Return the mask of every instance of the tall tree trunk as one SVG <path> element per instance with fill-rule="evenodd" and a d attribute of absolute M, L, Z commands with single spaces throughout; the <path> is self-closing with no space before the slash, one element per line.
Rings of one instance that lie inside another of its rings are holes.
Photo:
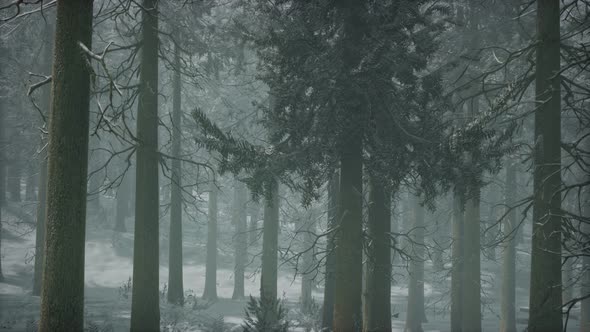
<path fill-rule="evenodd" d="M 467 331 L 472 332 L 481 331 L 481 283 L 480 260 L 481 241 L 480 232 L 480 189 L 477 188 L 468 194 L 470 196 L 465 205 L 465 209 L 464 232 L 463 236 L 464 242 L 464 259 L 463 267 L 464 273 L 462 282 L 463 290 L 463 300 L 462 304 L 463 308 L 463 312 L 462 316 L 463 322 L 463 331 Z"/>
<path fill-rule="evenodd" d="M 0 98 L 0 281 L 4 281 L 4 276 L 2 270 L 2 252 L 1 248 L 2 230 L 2 213 L 6 203 L 6 156 L 5 152 L 6 148 L 6 135 L 5 131 L 6 127 L 5 125 L 6 117 L 6 109 L 4 103 L 3 98 Z M 3 42 L 0 38 L 0 55 L 4 58 L 4 48 Z M 0 79 L 3 79 L 5 74 L 3 71 L 3 66 L 0 66 Z"/>
<path fill-rule="evenodd" d="M 516 332 L 516 296 L 516 245 L 517 227 L 516 212 L 511 206 L 516 200 L 516 170 L 512 161 L 506 161 L 506 180 L 505 205 L 508 210 L 503 220 L 503 235 L 504 239 L 503 246 L 503 267 L 502 284 L 501 307 L 501 325 L 500 332 Z"/>
<path fill-rule="evenodd" d="M 536 57 L 536 96 L 537 106 L 535 113 L 534 193 L 533 208 L 533 228 L 531 262 L 530 306 L 528 328 L 529 332 L 548 331 L 558 331 L 562 329 L 561 294 L 561 195 L 559 191 L 561 184 L 561 128 L 560 68 L 560 2 L 553 0 L 538 0 L 537 5 L 537 38 L 538 42 Z"/>
<path fill-rule="evenodd" d="M 142 35 L 139 96 L 137 120 L 137 136 L 138 142 L 136 156 L 136 191 L 133 272 L 132 306 L 131 315 L 131 331 L 160 331 L 159 286 L 159 177 L 158 164 L 159 160 L 158 147 L 158 74 L 158 0 L 143 0 L 142 5 L 142 19 L 141 23 Z"/>
<path fill-rule="evenodd" d="M 338 218 L 340 222 L 336 248 L 336 264 L 333 325 L 334 331 L 357 331 L 362 329 L 361 301 L 362 289 L 362 250 L 363 246 L 362 225 L 362 146 L 360 135 L 351 135 L 341 154 L 341 167 L 339 201 L 339 211 Z"/>
<path fill-rule="evenodd" d="M 590 256 L 584 254 L 582 261 L 581 294 L 583 296 L 590 294 Z M 580 324 L 580 332 L 585 332 L 590 331 L 590 297 L 581 301 Z M 586 186 L 582 193 L 582 204 L 581 213 L 586 218 L 590 218 L 590 186 Z M 586 236 L 590 236 L 590 224 L 586 222 L 582 224 L 582 231 Z M 586 138 L 585 150 L 590 152 L 590 137 Z M 586 180 L 590 182 L 590 174 L 586 173 Z M 590 158 L 585 161 L 590 163 Z"/>
<path fill-rule="evenodd" d="M 42 153 L 40 157 L 41 159 L 39 180 L 38 201 L 37 211 L 35 256 L 33 288 L 32 295 L 37 296 L 41 295 L 43 263 L 44 257 L 44 249 L 46 226 L 46 211 L 47 189 L 47 163 L 46 154 Z"/>
<path fill-rule="evenodd" d="M 312 295 L 312 291 L 314 279 L 314 241 L 315 227 L 313 214 L 310 214 L 309 220 L 305 221 L 305 224 L 302 230 L 303 232 L 303 245 L 302 250 L 304 251 L 303 256 L 303 263 L 302 270 L 299 272 L 302 274 L 301 295 L 301 306 L 303 312 L 310 313 L 312 309 L 313 300 Z"/>
<path fill-rule="evenodd" d="M 405 332 L 419 332 L 423 331 L 422 327 L 422 323 L 426 321 L 424 290 L 424 260 L 425 262 L 424 247 L 425 244 L 424 239 L 425 228 L 424 217 L 424 209 L 420 204 L 419 198 L 416 196 L 415 200 L 413 224 L 411 236 L 412 238 L 413 257 L 410 263 L 410 282 L 408 292 L 408 310 L 406 320 Z"/>
<path fill-rule="evenodd" d="M 336 242 L 335 231 L 338 224 L 338 211 L 339 177 L 339 172 L 335 171 L 328 184 L 328 218 L 327 222 L 329 234 L 327 238 L 327 254 L 325 268 L 325 278 L 322 323 L 322 328 L 329 330 L 331 330 L 333 325 L 334 295 L 335 282 L 336 258 L 335 248 Z"/>
<path fill-rule="evenodd" d="M 172 161 L 171 176 L 170 221 L 169 260 L 168 297 L 168 302 L 176 304 L 183 305 L 184 301 L 183 278 L 183 259 L 182 236 L 182 199 L 181 176 L 182 172 L 180 159 L 181 155 L 181 91 L 180 60 L 180 48 L 175 43 L 174 54 L 173 97 L 172 132 Z"/>
<path fill-rule="evenodd" d="M 279 222 L 279 185 L 277 180 L 273 179 L 269 186 L 270 197 L 265 198 L 263 233 L 262 256 L 261 286 L 260 290 L 261 298 L 265 298 L 271 300 L 277 299 L 278 263 L 278 244 Z"/>
<path fill-rule="evenodd" d="M 463 331 L 462 326 L 463 300 L 463 277 L 464 255 L 464 195 L 456 189 L 453 198 L 453 210 L 452 259 L 451 282 L 451 331 L 455 332 L 459 332 Z"/>
<path fill-rule="evenodd" d="M 85 230 L 88 154 L 90 77 L 85 57 L 78 46 L 80 42 L 91 48 L 92 32 L 93 0 L 75 1 L 62 1 L 57 1 L 57 12 L 54 51 L 51 109 L 49 119 L 48 167 L 45 254 L 44 262 L 39 331 L 82 331 L 84 319 L 84 276 Z"/>
<path fill-rule="evenodd" d="M 128 170 L 126 175 L 125 173 L 117 189 L 116 200 L 116 209 L 115 224 L 114 231 L 119 232 L 126 232 L 126 223 L 125 225 L 126 218 L 129 214 L 129 203 L 131 191 L 130 184 L 130 179 L 133 175 Z"/>
<path fill-rule="evenodd" d="M 235 258 L 234 265 L 234 288 L 232 296 L 232 299 L 242 299 L 245 295 L 244 278 L 247 255 L 247 236 L 246 203 L 246 197 L 247 193 L 244 184 L 240 182 L 236 178 L 234 181 L 234 207 L 232 224 L 233 222 L 236 232 L 234 238 L 233 237 Z"/>
<path fill-rule="evenodd" d="M 365 310 L 366 316 L 363 321 L 365 331 L 391 331 L 391 240 L 390 236 L 391 226 L 391 193 L 382 186 L 381 180 L 370 174 L 369 202 L 368 211 L 368 234 L 370 241 L 368 245 L 365 287 L 365 292 L 367 295 L 365 299 Z"/>
<path fill-rule="evenodd" d="M 205 287 L 203 295 L 203 299 L 213 301 L 217 300 L 217 252 L 217 227 L 218 209 L 217 205 L 218 195 L 218 189 L 213 178 L 210 182 L 210 189 L 208 197 L 208 214 L 207 249 L 206 264 L 205 283 Z"/>

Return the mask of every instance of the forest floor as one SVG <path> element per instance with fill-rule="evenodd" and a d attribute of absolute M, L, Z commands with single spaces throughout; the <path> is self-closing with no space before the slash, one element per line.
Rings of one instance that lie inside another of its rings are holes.
<path fill-rule="evenodd" d="M 128 331 L 131 305 L 130 279 L 132 274 L 132 233 L 113 233 L 109 222 L 102 223 L 97 219 L 88 223 L 86 244 L 85 299 L 86 324 L 89 332 Z M 205 303 L 199 298 L 203 291 L 205 270 L 204 266 L 205 252 L 204 240 L 196 233 L 203 232 L 203 227 L 188 224 L 184 231 L 184 287 L 188 303 L 181 308 L 168 305 L 162 295 L 161 310 L 162 331 L 211 331 L 213 326 L 223 318 L 226 330 L 238 331 L 244 315 L 244 310 L 247 300 L 231 300 L 233 288 L 232 252 L 227 245 L 220 244 L 217 292 L 220 300 L 212 304 Z M 34 261 L 35 231 L 31 224 L 5 213 L 3 217 L 2 244 L 2 268 L 6 281 L 0 284 L 0 331 L 35 331 L 39 313 L 39 297 L 31 295 Z M 425 292 L 427 321 L 423 325 L 425 331 L 449 331 L 449 318 L 448 312 L 449 271 L 433 272 L 431 264 L 427 261 Z M 482 273 L 483 331 L 498 331 L 501 278 L 500 263 L 482 257 Z M 299 277 L 294 277 L 290 268 L 283 268 L 280 274 L 278 289 L 288 308 L 294 331 L 302 331 L 316 327 L 321 315 L 320 305 L 312 317 L 304 315 L 297 309 L 301 286 Z M 395 275 L 396 281 L 392 287 L 393 331 L 403 331 L 407 304 L 407 274 L 405 266 L 397 266 Z M 517 269 L 517 308 L 524 308 L 517 313 L 519 331 L 524 330 L 528 303 L 528 254 L 519 250 Z M 245 282 L 246 295 L 257 295 L 259 287 L 259 275 L 254 267 L 256 263 L 248 269 Z M 161 293 L 165 292 L 167 277 L 167 250 L 162 250 L 160 260 L 160 275 Z M 576 307 L 568 324 L 568 331 L 578 331 L 577 311 Z M 316 302 L 322 304 L 322 288 L 313 291 Z M 167 222 L 163 222 L 161 234 L 167 234 Z M 164 236 L 160 248 L 167 248 L 168 242 Z"/>

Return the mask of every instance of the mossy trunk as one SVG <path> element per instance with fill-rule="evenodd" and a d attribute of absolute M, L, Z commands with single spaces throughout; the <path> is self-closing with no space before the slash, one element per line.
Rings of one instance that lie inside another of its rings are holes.
<path fill-rule="evenodd" d="M 159 284 L 159 191 L 158 116 L 158 4 L 158 0 L 144 0 L 142 4 L 141 33 L 141 61 L 139 71 L 139 86 L 137 124 L 136 177 L 135 228 L 134 235 L 133 280 L 131 318 L 130 330 L 139 332 L 160 331 Z"/>
<path fill-rule="evenodd" d="M 46 227 L 39 331 L 84 331 L 84 268 L 87 178 L 88 168 L 89 109 L 90 91 L 90 75 L 86 57 L 80 49 L 79 42 L 91 48 L 92 32 L 93 0 L 68 1 L 57 1 L 56 27 L 55 32 L 51 107 L 48 126 L 49 140 L 47 150 L 48 161 Z"/>
<path fill-rule="evenodd" d="M 175 43 L 174 53 L 173 96 L 172 123 L 172 141 L 171 182 L 170 205 L 170 227 L 169 250 L 168 303 L 183 305 L 184 301 L 183 278 L 182 217 L 182 196 L 181 179 L 182 175 L 181 160 L 181 91 L 182 87 L 181 83 L 180 66 L 180 48 Z"/>
<path fill-rule="evenodd" d="M 533 206 L 533 229 L 531 259 L 531 275 L 528 332 L 557 331 L 562 330 L 562 319 L 561 298 L 562 294 L 561 279 L 561 195 L 559 191 L 561 184 L 561 120 L 560 65 L 560 2 L 555 0 L 538 0 L 537 5 L 537 40 L 535 86 L 537 106 L 535 113 L 534 189 Z"/>
<path fill-rule="evenodd" d="M 207 243 L 206 248 L 207 252 L 206 261 L 205 284 L 203 299 L 213 301 L 217 300 L 217 252 L 217 236 L 218 238 L 217 230 L 218 208 L 217 204 L 218 198 L 218 189 L 214 181 L 211 179 L 208 200 L 208 216 L 207 239 Z"/>
<path fill-rule="evenodd" d="M 338 224 L 338 209 L 339 179 L 339 172 L 335 171 L 328 184 L 328 208 L 327 221 L 329 234 L 327 237 L 326 252 L 326 258 L 324 286 L 324 294 L 322 320 L 322 327 L 325 329 L 332 330 L 333 318 L 335 271 L 336 255 L 335 248 L 336 242 L 335 231 Z"/>

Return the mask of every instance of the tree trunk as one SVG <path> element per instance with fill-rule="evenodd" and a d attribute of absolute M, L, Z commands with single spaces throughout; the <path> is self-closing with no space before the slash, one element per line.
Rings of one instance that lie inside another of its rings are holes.
<path fill-rule="evenodd" d="M 480 190 L 478 187 L 474 192 L 470 192 L 470 196 L 465 205 L 464 234 L 463 233 L 464 245 L 464 257 L 463 266 L 464 274 L 462 282 L 463 290 L 463 312 L 462 316 L 463 322 L 463 331 L 475 332 L 476 331 L 481 331 L 481 283 L 480 260 L 481 241 L 480 232 Z"/>
<path fill-rule="evenodd" d="M 365 287 L 365 291 L 367 295 L 365 299 L 365 311 L 366 315 L 363 321 L 365 331 L 391 331 L 391 240 L 390 236 L 391 218 L 391 193 L 386 190 L 382 185 L 380 179 L 370 176 L 370 184 L 368 214 L 368 236 L 370 240 L 367 251 L 367 259 Z"/>
<path fill-rule="evenodd" d="M 340 222 L 336 248 L 336 264 L 333 325 L 335 331 L 357 331 L 362 329 L 361 301 L 362 291 L 362 251 L 363 247 L 362 226 L 362 144 L 360 135 L 352 135 L 343 149 L 341 157 L 340 189 L 339 196 L 340 207 L 338 215 Z"/>
<path fill-rule="evenodd" d="M 159 179 L 158 165 L 159 161 L 158 146 L 158 63 L 158 0 L 144 0 L 142 4 L 142 18 L 141 22 L 142 34 L 141 60 L 139 74 L 140 85 L 139 89 L 137 123 L 136 182 L 135 226 L 134 239 L 132 305 L 130 331 L 160 331 L 159 286 Z"/>
<path fill-rule="evenodd" d="M 511 161 L 506 161 L 506 182 L 505 205 L 508 210 L 503 220 L 503 267 L 502 284 L 501 307 L 501 325 L 500 332 L 516 332 L 516 296 L 516 237 L 517 228 L 516 211 L 511 206 L 516 200 L 516 171 L 514 165 Z"/>
<path fill-rule="evenodd" d="M 584 296 L 590 294 L 590 256 L 584 255 L 582 259 L 581 295 Z M 580 324 L 580 332 L 585 332 L 590 331 L 590 297 L 581 301 Z M 582 193 L 582 206 L 581 213 L 586 218 L 590 218 L 590 186 L 586 186 L 585 190 Z M 582 224 L 582 229 L 584 234 L 590 234 L 590 224 L 586 222 Z M 590 137 L 586 138 L 585 150 L 590 152 Z M 590 182 L 590 174 L 587 173 L 586 180 Z M 590 160 L 586 160 L 588 163 Z"/>
<path fill-rule="evenodd" d="M 464 195 L 456 190 L 453 199 L 453 222 L 452 259 L 451 282 L 451 331 L 455 332 L 459 332 L 463 331 L 462 326 L 463 298 L 463 276 L 464 254 Z"/>
<path fill-rule="evenodd" d="M 232 296 L 232 299 L 240 299 L 244 298 L 245 294 L 244 280 L 245 268 L 247 257 L 247 236 L 246 203 L 246 197 L 247 193 L 244 184 L 235 179 L 234 182 L 234 207 L 232 224 L 233 222 L 236 232 L 233 239 L 234 245 L 234 255 L 235 259 L 234 266 L 234 288 Z"/>
<path fill-rule="evenodd" d="M 302 311 L 306 313 L 311 313 L 313 301 L 312 295 L 312 291 L 314 279 L 314 241 L 315 227 L 313 214 L 310 214 L 309 220 L 305 221 L 305 224 L 302 230 L 303 232 L 303 244 L 302 251 L 304 251 L 303 256 L 303 266 L 300 272 L 302 274 L 301 295 L 301 303 Z"/>
<path fill-rule="evenodd" d="M 562 329 L 561 294 L 561 195 L 559 191 L 561 184 L 561 156 L 560 152 L 561 136 L 560 78 L 558 74 L 560 67 L 560 2 L 553 0 L 538 0 L 537 5 L 537 37 L 538 41 L 536 59 L 536 94 L 537 106 L 535 113 L 534 191 L 533 206 L 533 229 L 531 259 L 530 306 L 528 328 L 529 332 L 548 331 L 558 331 Z"/>
<path fill-rule="evenodd" d="M 278 273 L 277 269 L 278 261 L 278 243 L 279 221 L 279 186 L 278 182 L 275 178 L 269 185 L 270 193 L 270 197 L 265 198 L 262 253 L 261 287 L 260 290 L 261 298 L 265 298 L 271 300 L 276 300 L 277 296 L 277 289 Z"/>
<path fill-rule="evenodd" d="M 248 246 L 253 248 L 249 251 L 254 255 L 254 249 L 256 246 L 258 241 L 257 240 L 258 234 L 259 234 L 258 230 L 259 210 L 259 205 L 251 201 L 250 206 L 250 222 L 248 226 L 249 227 L 248 232 Z"/>
<path fill-rule="evenodd" d="M 414 210 L 414 223 L 411 231 L 413 254 L 410 263 L 410 282 L 408 292 L 408 310 L 406 320 L 405 332 L 423 332 L 422 323 L 426 321 L 424 290 L 424 260 L 425 262 L 424 247 L 425 244 L 424 239 L 425 228 L 424 217 L 424 209 L 420 204 L 419 198 L 416 196 Z"/>
<path fill-rule="evenodd" d="M 218 209 L 217 205 L 218 195 L 218 189 L 214 181 L 210 180 L 210 188 L 208 202 L 208 217 L 207 240 L 207 251 L 206 264 L 205 283 L 205 287 L 203 295 L 203 299 L 213 301 L 217 301 L 217 292 L 216 288 L 217 284 L 216 276 L 217 270 L 217 227 Z"/>
<path fill-rule="evenodd" d="M 46 211 L 47 189 L 47 160 L 44 152 L 40 157 L 41 159 L 39 181 L 38 200 L 37 212 L 36 237 L 35 254 L 34 275 L 32 295 L 37 296 L 41 295 L 42 283 L 42 277 L 44 254 L 44 249 L 46 226 Z"/>
<path fill-rule="evenodd" d="M 116 209 L 115 224 L 114 231 L 119 232 L 126 232 L 126 223 L 125 225 L 126 218 L 129 214 L 129 203 L 131 190 L 130 185 L 130 179 L 133 175 L 128 171 L 124 176 L 119 185 L 117 189 L 116 200 Z"/>
<path fill-rule="evenodd" d="M 169 257 L 168 303 L 183 305 L 184 301 L 183 280 L 183 259 L 182 236 L 182 199 L 181 176 L 182 172 L 180 159 L 181 155 L 181 92 L 180 61 L 180 50 L 177 44 L 175 44 L 174 53 L 173 98 L 172 131 L 172 159 L 171 177 L 170 220 Z"/>
<path fill-rule="evenodd" d="M 4 281 L 4 278 L 2 270 L 2 252 L 1 248 L 2 230 L 2 212 L 5 206 L 6 202 L 6 157 L 5 153 L 6 147 L 6 136 L 5 132 L 6 110 L 3 100 L 3 98 L 0 98 L 0 281 Z M 0 38 L 0 55 L 4 58 L 4 48 L 3 42 Z M 0 78 L 4 78 L 3 67 L 4 66 L 0 66 Z"/>
<path fill-rule="evenodd" d="M 84 269 L 86 201 L 88 164 L 90 74 L 86 63 L 87 59 L 80 50 L 79 41 L 91 49 L 93 4 L 91 0 L 82 1 L 58 1 L 54 47 L 52 98 L 48 129 L 49 135 L 48 158 L 46 229 L 39 331 L 84 331 Z"/>
<path fill-rule="evenodd" d="M 338 210 L 339 176 L 339 172 L 335 171 L 328 184 L 328 219 L 327 221 L 329 234 L 327 238 L 327 253 L 325 269 L 325 279 L 323 307 L 322 324 L 322 328 L 329 330 L 331 331 L 333 324 L 335 270 L 336 269 L 335 262 L 336 257 L 335 248 L 336 241 L 335 234 L 335 230 L 338 225 Z"/>

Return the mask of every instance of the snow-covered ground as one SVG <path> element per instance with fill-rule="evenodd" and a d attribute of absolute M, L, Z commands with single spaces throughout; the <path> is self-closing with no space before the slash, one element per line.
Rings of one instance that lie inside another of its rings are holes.
<path fill-rule="evenodd" d="M 108 223 L 90 222 L 87 228 L 85 282 L 86 325 L 93 331 L 127 331 L 129 327 L 130 307 L 130 292 L 125 286 L 132 274 L 132 233 L 115 234 Z M 222 316 L 228 330 L 242 322 L 246 301 L 231 301 L 233 286 L 233 273 L 231 266 L 231 252 L 223 252 L 223 244 L 220 244 L 220 268 L 217 275 L 219 301 L 206 308 L 200 299 L 204 285 L 204 244 L 197 240 L 198 227 L 189 225 L 185 227 L 184 244 L 184 288 L 188 296 L 185 308 L 174 308 L 161 301 L 161 325 L 170 331 L 206 331 L 202 324 Z M 33 270 L 35 231 L 28 225 L 20 223 L 14 217 L 4 214 L 2 237 L 2 267 L 6 281 L 0 284 L 0 331 L 34 331 L 38 318 L 39 298 L 31 295 Z M 435 273 L 427 262 L 425 291 L 427 322 L 423 326 L 425 331 L 449 331 L 448 298 L 449 271 Z M 501 271 L 498 263 L 482 259 L 482 278 L 484 309 L 483 331 L 497 331 L 499 327 L 499 302 Z M 397 281 L 392 287 L 392 309 L 394 316 L 393 326 L 395 331 L 403 331 L 407 299 L 406 276 L 405 267 L 399 266 L 395 274 Z M 280 275 L 278 289 L 291 313 L 295 312 L 300 294 L 300 278 L 285 270 Z M 528 256 L 523 252 L 518 256 L 517 307 L 526 307 L 528 303 L 527 291 L 528 285 Z M 259 279 L 255 267 L 250 266 L 245 284 L 246 295 L 258 295 Z M 165 238 L 161 244 L 162 248 L 160 272 L 161 289 L 164 289 L 168 277 L 166 243 Z M 526 312 L 517 312 L 519 330 L 525 330 Z M 568 330 L 578 331 L 578 323 L 575 318 L 568 322 Z M 313 292 L 318 304 L 322 302 L 322 289 Z M 301 326 L 293 331 L 304 331 Z M 161 232 L 167 232 L 164 224 Z"/>

